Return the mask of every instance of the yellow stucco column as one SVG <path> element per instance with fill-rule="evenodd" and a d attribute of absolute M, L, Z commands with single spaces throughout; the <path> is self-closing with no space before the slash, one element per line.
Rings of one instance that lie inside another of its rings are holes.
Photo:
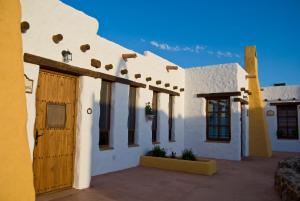
<path fill-rule="evenodd" d="M 272 152 L 268 130 L 268 126 L 264 112 L 264 105 L 262 96 L 260 88 L 260 85 L 258 77 L 258 63 L 256 53 L 256 46 L 250 46 L 245 48 L 245 68 L 249 75 L 248 78 L 248 84 L 250 92 L 252 92 L 252 95 L 249 95 L 249 150 L 251 156 L 255 156 L 270 157 L 272 154 Z"/>
<path fill-rule="evenodd" d="M 33 181 L 32 167 L 26 131 L 26 120 L 27 116 L 26 111 L 26 107 L 23 64 L 22 53 L 22 47 L 20 27 L 20 16 L 21 18 L 20 4 L 19 0 L 0 0 L 0 77 L 1 75 L 0 82 L 0 200 L 7 201 L 30 201 L 35 200 L 35 195 Z"/>

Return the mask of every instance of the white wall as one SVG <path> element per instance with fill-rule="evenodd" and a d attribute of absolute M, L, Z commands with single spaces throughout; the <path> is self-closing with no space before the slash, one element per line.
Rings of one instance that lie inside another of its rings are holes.
<path fill-rule="evenodd" d="M 262 92 L 264 99 L 267 99 L 265 110 L 265 115 L 269 109 L 270 110 L 274 111 L 274 116 L 266 116 L 268 122 L 270 138 L 271 138 L 272 147 L 273 151 L 299 152 L 300 152 L 300 138 L 298 139 L 278 139 L 277 136 L 277 111 L 276 106 L 271 106 L 270 103 L 275 102 L 293 102 L 293 98 L 297 99 L 294 101 L 300 101 L 300 86 L 273 86 L 271 87 L 265 87 L 263 92 Z M 300 127 L 299 129 L 300 121 L 300 106 L 298 106 L 298 133 L 300 133 Z M 281 101 L 277 101 L 280 97 Z"/>
<path fill-rule="evenodd" d="M 241 111 L 240 102 L 233 102 L 233 97 L 231 97 L 231 141 L 226 143 L 216 142 L 208 142 L 206 139 L 206 102 L 205 98 L 197 98 L 195 94 L 204 93 L 211 93 L 234 92 L 240 91 L 241 86 L 247 88 L 247 82 L 244 81 L 246 72 L 237 64 L 225 64 L 223 65 L 219 65 L 193 68 L 186 69 L 186 81 L 185 104 L 185 147 L 191 148 L 200 156 L 205 157 L 240 160 L 241 156 L 241 124 L 240 119 Z M 247 148 L 247 141 L 245 147 Z"/>

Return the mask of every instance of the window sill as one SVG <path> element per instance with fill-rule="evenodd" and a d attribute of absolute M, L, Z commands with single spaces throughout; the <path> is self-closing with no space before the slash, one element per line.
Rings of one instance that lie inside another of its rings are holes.
<path fill-rule="evenodd" d="M 169 140 L 169 143 L 173 143 L 177 141 L 176 140 Z"/>
<path fill-rule="evenodd" d="M 160 142 L 156 141 L 154 142 L 151 143 L 153 144 L 160 144 Z"/>
<path fill-rule="evenodd" d="M 207 140 L 204 142 L 209 143 L 221 143 L 230 144 L 231 142 L 231 140 Z"/>
<path fill-rule="evenodd" d="M 99 147 L 101 151 L 104 151 L 113 150 L 113 147 L 105 146 L 101 146 Z"/>
<path fill-rule="evenodd" d="M 137 144 L 130 144 L 129 143 L 128 148 L 139 147 L 139 145 Z"/>

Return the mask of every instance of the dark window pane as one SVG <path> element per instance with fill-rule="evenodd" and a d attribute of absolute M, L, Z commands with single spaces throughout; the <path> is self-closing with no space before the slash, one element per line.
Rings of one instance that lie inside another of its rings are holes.
<path fill-rule="evenodd" d="M 135 131 L 133 130 L 128 130 L 128 144 L 130 145 L 135 144 Z"/>
<path fill-rule="evenodd" d="M 134 144 L 135 142 L 135 135 L 134 137 L 135 131 L 135 124 L 136 106 L 136 88 L 134 87 L 130 87 L 129 94 L 129 102 L 128 107 L 129 111 L 128 118 L 128 144 Z"/>
<path fill-rule="evenodd" d="M 152 106 L 153 113 L 154 117 L 152 121 L 152 142 L 156 142 L 157 140 L 157 109 L 158 93 L 154 91 L 153 90 Z"/>
<path fill-rule="evenodd" d="M 170 95 L 169 96 L 169 122 L 168 120 L 169 128 L 169 141 L 172 141 L 176 139 L 174 139 L 173 126 L 173 100 L 174 96 Z"/>
<path fill-rule="evenodd" d="M 111 82 L 109 82 L 102 80 L 100 95 L 100 117 L 99 124 L 100 132 L 99 145 L 109 145 L 109 138 L 110 126 L 110 122 L 111 102 Z"/>
<path fill-rule="evenodd" d="M 208 121 L 209 125 L 218 125 L 218 114 L 216 113 L 209 113 L 208 116 L 209 120 L 208 118 L 209 123 Z"/>

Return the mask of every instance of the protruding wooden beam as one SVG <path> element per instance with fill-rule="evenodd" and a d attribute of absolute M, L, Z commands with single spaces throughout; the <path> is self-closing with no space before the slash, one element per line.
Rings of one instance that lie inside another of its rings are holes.
<path fill-rule="evenodd" d="M 174 91 L 175 90 L 178 89 L 178 86 L 173 86 Z"/>
<path fill-rule="evenodd" d="M 124 61 L 127 61 L 127 59 L 132 58 L 136 58 L 137 56 L 137 54 L 135 53 L 130 53 L 128 54 L 122 54 L 122 57 Z"/>
<path fill-rule="evenodd" d="M 105 67 L 106 70 L 110 70 L 113 69 L 113 65 L 111 64 L 106 64 Z"/>
<path fill-rule="evenodd" d="M 141 74 L 135 74 L 135 77 L 136 79 L 141 78 Z"/>
<path fill-rule="evenodd" d="M 249 94 L 247 95 L 252 95 L 252 92 L 248 91 L 250 90 L 245 90 L 245 93 Z"/>
<path fill-rule="evenodd" d="M 264 89 L 262 88 L 259 90 L 264 91 Z"/>
<path fill-rule="evenodd" d="M 184 90 L 184 88 L 180 88 L 180 92 L 183 92 Z"/>
<path fill-rule="evenodd" d="M 171 84 L 167 83 L 166 82 L 165 87 L 170 87 L 170 85 Z"/>
<path fill-rule="evenodd" d="M 55 34 L 57 35 L 53 35 L 52 38 L 53 42 L 57 44 L 61 41 L 63 40 L 63 35 L 61 34 Z"/>
<path fill-rule="evenodd" d="M 128 70 L 126 69 L 124 69 L 120 71 L 122 75 L 128 74 Z"/>
<path fill-rule="evenodd" d="M 157 87 L 150 85 L 149 84 L 149 89 L 155 91 L 159 93 L 165 93 L 176 96 L 180 96 L 181 95 L 177 92 L 172 91 L 167 89 Z"/>
<path fill-rule="evenodd" d="M 267 100 L 269 99 L 264 99 L 265 102 L 269 101 Z"/>
<path fill-rule="evenodd" d="M 82 52 L 86 52 L 86 51 L 90 50 L 90 45 L 88 44 L 83 44 L 85 45 L 81 45 L 80 48 Z"/>
<path fill-rule="evenodd" d="M 178 70 L 178 66 L 167 65 L 166 68 L 166 69 L 169 73 L 169 70 Z"/>
<path fill-rule="evenodd" d="M 100 61 L 96 59 L 91 59 L 91 66 L 95 67 L 96 68 L 100 68 L 101 66 L 101 61 Z"/>
<path fill-rule="evenodd" d="M 161 83 L 161 80 L 157 80 L 156 83 L 158 85 L 162 84 Z"/>
<path fill-rule="evenodd" d="M 27 31 L 30 27 L 30 25 L 27 21 L 23 21 L 22 23 L 21 21 L 21 31 L 22 33 L 26 33 Z"/>
<path fill-rule="evenodd" d="M 246 75 L 246 79 L 251 78 L 256 78 L 256 75 Z"/>
<path fill-rule="evenodd" d="M 241 91 L 245 91 L 246 90 L 245 87 L 240 88 Z"/>
<path fill-rule="evenodd" d="M 232 99 L 235 101 L 233 102 L 239 102 L 243 105 L 248 105 L 248 101 L 245 100 L 241 98 L 235 97 L 237 98 Z"/>
<path fill-rule="evenodd" d="M 147 77 L 146 80 L 148 82 L 152 80 L 152 78 L 151 77 Z"/>

